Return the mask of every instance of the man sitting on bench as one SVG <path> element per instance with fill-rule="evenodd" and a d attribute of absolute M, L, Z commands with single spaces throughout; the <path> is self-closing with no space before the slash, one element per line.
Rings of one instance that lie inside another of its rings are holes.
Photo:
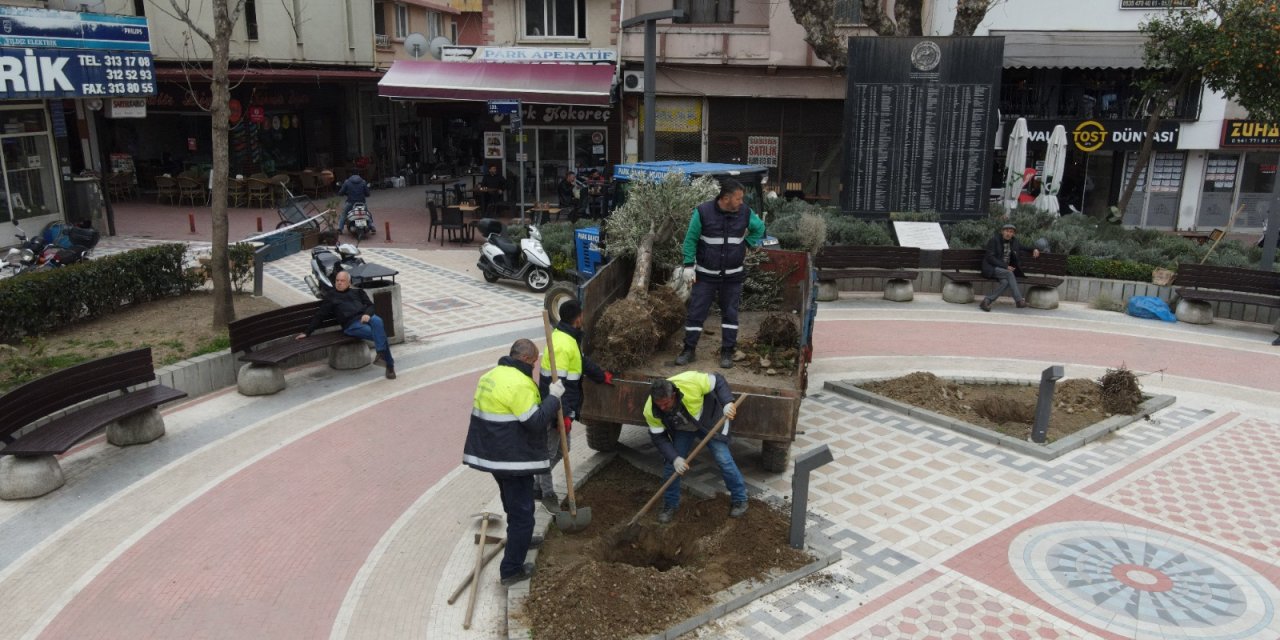
<path fill-rule="evenodd" d="M 990 312 L 992 303 L 1008 288 L 1017 308 L 1024 308 L 1028 306 L 1019 289 L 1016 278 L 1020 270 L 1020 261 L 1019 254 L 1027 250 L 1015 239 L 1016 225 L 1007 222 L 987 243 L 982 266 L 982 273 L 985 277 L 997 279 L 1000 285 L 980 302 L 981 311 Z M 1039 258 L 1039 249 L 1033 249 L 1031 253 L 1034 258 Z"/>
<path fill-rule="evenodd" d="M 390 352 L 382 319 L 373 313 L 374 307 L 365 290 L 352 288 L 350 273 L 341 270 L 334 278 L 334 289 L 324 297 L 308 329 L 295 337 L 299 340 L 306 338 L 320 326 L 324 319 L 331 316 L 337 319 L 346 335 L 372 341 L 378 356 L 374 363 L 380 362 L 386 366 L 385 378 L 396 379 L 394 360 Z"/>

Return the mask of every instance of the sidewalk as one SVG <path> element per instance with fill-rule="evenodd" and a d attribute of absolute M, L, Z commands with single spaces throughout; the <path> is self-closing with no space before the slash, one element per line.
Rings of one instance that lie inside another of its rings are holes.
<path fill-rule="evenodd" d="M 819 309 L 808 397 L 802 406 L 796 452 L 826 443 L 837 460 L 812 476 L 810 531 L 832 539 L 845 557 L 825 573 L 762 599 L 689 635 L 706 638 L 1280 638 L 1280 512 L 1274 497 L 1280 487 L 1280 365 L 1270 326 L 1226 323 L 1205 327 L 1170 326 L 1069 304 L 1052 313 L 998 306 L 989 314 L 922 295 L 907 305 L 848 295 Z M 3 637 L 102 638 L 505 638 L 504 595 L 493 566 L 485 573 L 472 631 L 460 628 L 465 602 L 447 606 L 449 593 L 474 562 L 471 513 L 501 510 L 494 481 L 459 464 L 474 383 L 518 337 L 541 337 L 540 300 L 515 283 L 485 284 L 474 266 L 474 248 L 408 247 L 397 243 L 364 245 L 371 258 L 401 270 L 409 342 L 397 352 L 398 381 L 383 381 L 380 370 L 334 371 L 319 365 L 292 370 L 285 392 L 249 399 L 231 389 L 166 410 L 167 436 L 146 446 L 117 449 L 96 438 L 63 458 L 68 486 L 34 501 L 0 503 L 0 598 L 7 604 Z M 823 382 L 930 370 L 942 376 L 1035 377 L 1050 364 L 1065 364 L 1068 377 L 1095 377 L 1120 363 L 1140 372 L 1145 391 L 1177 395 L 1175 405 L 1104 440 L 1050 462 L 1034 460 L 824 391 Z M 757 442 L 733 445 L 753 495 L 790 496 L 790 475 L 760 471 Z M 286 302 L 297 296 L 306 260 L 295 256 L 269 265 L 267 294 Z M 186 220 L 175 231 L 153 211 L 117 212 L 118 226 L 151 225 L 153 238 L 184 235 Z M 409 228 L 412 210 L 377 204 L 381 190 L 369 201 L 382 222 L 381 206 L 395 228 Z M 654 457 L 644 429 L 627 428 L 622 442 Z M 571 455 L 584 462 L 592 453 L 577 428 Z M 715 486 L 714 471 L 700 464 L 691 473 Z"/>

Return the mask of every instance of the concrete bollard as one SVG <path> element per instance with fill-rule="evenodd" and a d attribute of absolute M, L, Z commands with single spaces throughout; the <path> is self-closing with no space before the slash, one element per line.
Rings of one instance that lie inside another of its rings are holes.
<path fill-rule="evenodd" d="M 913 281 L 905 279 L 890 279 L 885 284 L 883 298 L 886 300 L 898 302 L 909 302 L 913 300 Z"/>
<path fill-rule="evenodd" d="M 1059 294 L 1057 288 L 1047 287 L 1031 286 L 1027 292 L 1026 297 L 1026 301 L 1031 308 L 1050 310 L 1058 308 L 1059 304 Z"/>
<path fill-rule="evenodd" d="M 65 478 L 56 457 L 52 455 L 30 457 L 8 456 L 0 457 L 0 499 L 15 500 L 33 498 L 44 495 L 57 489 L 65 484 Z"/>
<path fill-rule="evenodd" d="M 942 291 L 942 297 L 944 301 L 951 303 L 964 304 L 968 304 L 973 302 L 974 298 L 973 288 L 971 283 L 959 283 L 948 281 L 944 284 Z"/>
<path fill-rule="evenodd" d="M 1200 300 L 1195 300 L 1179 299 L 1176 308 L 1175 315 L 1178 321 L 1191 324 L 1198 324 L 1203 325 L 1213 323 L 1213 312 L 1212 305 L 1208 302 Z"/>
<path fill-rule="evenodd" d="M 282 368 L 274 365 L 256 365 L 252 363 L 247 363 L 240 368 L 237 377 L 237 387 L 240 394 L 247 396 L 272 395 L 286 388 L 286 383 Z"/>
<path fill-rule="evenodd" d="M 792 499 L 789 538 L 790 546 L 799 549 L 804 547 L 809 479 L 811 472 L 815 469 L 833 461 L 833 456 L 828 446 L 824 444 L 803 453 L 795 458 L 792 480 Z"/>
<path fill-rule="evenodd" d="M 122 447 L 131 445 L 148 443 L 157 439 L 165 434 L 165 424 L 163 418 L 158 410 L 153 408 L 142 413 L 120 419 L 109 424 L 106 429 L 107 440 L 110 444 Z"/>

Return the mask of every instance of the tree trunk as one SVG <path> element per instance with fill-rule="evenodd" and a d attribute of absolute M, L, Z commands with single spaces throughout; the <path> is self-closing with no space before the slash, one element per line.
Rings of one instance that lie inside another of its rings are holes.
<path fill-rule="evenodd" d="M 862 0 L 862 21 L 878 35 L 885 36 L 897 35 L 897 26 L 884 8 L 887 0 Z"/>
<path fill-rule="evenodd" d="M 212 239 L 210 272 L 213 286 L 214 306 L 212 324 L 215 329 L 225 327 L 235 318 L 228 259 L 228 235 L 227 198 L 229 167 L 229 45 L 233 23 L 227 6 L 228 0 L 213 0 L 214 27 L 212 71 L 210 116 L 212 121 Z"/>
<path fill-rule="evenodd" d="M 953 23 L 953 36 L 972 36 L 980 24 L 991 5 L 993 0 L 958 0 L 956 16 Z"/>
<path fill-rule="evenodd" d="M 907 36 L 918 36 L 923 34 L 922 15 L 922 0 L 897 0 L 894 4 L 894 13 L 896 24 L 896 35 Z"/>
<path fill-rule="evenodd" d="M 812 48 L 816 56 L 835 69 L 842 69 L 846 66 L 847 54 L 846 39 L 836 34 L 834 21 L 830 18 L 835 13 L 835 0 L 792 0 L 791 5 L 792 15 L 805 31 L 805 40 Z"/>
<path fill-rule="evenodd" d="M 636 260 L 632 283 L 626 297 L 633 297 L 648 291 L 652 267 L 653 246 L 656 233 L 650 232 L 644 236 L 636 252 Z"/>
<path fill-rule="evenodd" d="M 1148 119 L 1143 142 L 1133 171 L 1128 177 L 1117 207 L 1121 222 L 1136 190 L 1138 179 L 1145 171 L 1151 158 L 1154 142 L 1154 133 L 1158 129 L 1166 103 L 1170 96 L 1178 96 L 1182 94 L 1191 77 L 1191 73 L 1185 72 L 1177 80 L 1172 88 L 1167 90 L 1158 90 L 1147 95 L 1152 101 L 1152 112 Z"/>

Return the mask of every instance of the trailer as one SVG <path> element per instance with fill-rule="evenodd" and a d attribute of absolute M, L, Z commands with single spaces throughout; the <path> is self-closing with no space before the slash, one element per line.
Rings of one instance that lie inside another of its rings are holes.
<path fill-rule="evenodd" d="M 769 376 L 735 367 L 727 370 L 718 368 L 716 362 L 704 354 L 685 368 L 673 365 L 684 333 L 680 331 L 655 348 L 650 359 L 628 371 L 615 372 L 614 385 L 599 385 L 584 379 L 584 403 L 578 420 L 587 426 L 588 446 L 597 451 L 615 451 L 623 425 L 644 425 L 642 410 L 649 394 L 650 382 L 692 369 L 723 374 L 736 394 L 746 393 L 752 396 L 732 425 L 733 437 L 760 440 L 762 468 L 772 472 L 785 472 L 807 383 L 807 368 L 812 358 L 812 331 L 817 302 L 811 256 L 805 252 L 764 249 L 770 259 L 760 267 L 784 275 L 781 306 L 777 311 L 794 314 L 799 321 L 800 339 L 797 369 L 784 375 Z M 585 335 L 584 351 L 591 356 L 593 330 L 607 305 L 626 296 L 632 280 L 633 266 L 627 260 L 615 260 L 601 267 L 592 278 L 582 285 L 557 284 L 545 297 L 545 308 L 556 318 L 560 303 L 572 296 L 582 304 Z M 752 338 L 761 318 L 771 312 L 745 311 L 739 313 L 740 341 Z M 718 350 L 719 335 L 703 335 L 701 346 L 704 352 Z M 704 326 L 718 334 L 718 316 L 710 316 Z"/>

